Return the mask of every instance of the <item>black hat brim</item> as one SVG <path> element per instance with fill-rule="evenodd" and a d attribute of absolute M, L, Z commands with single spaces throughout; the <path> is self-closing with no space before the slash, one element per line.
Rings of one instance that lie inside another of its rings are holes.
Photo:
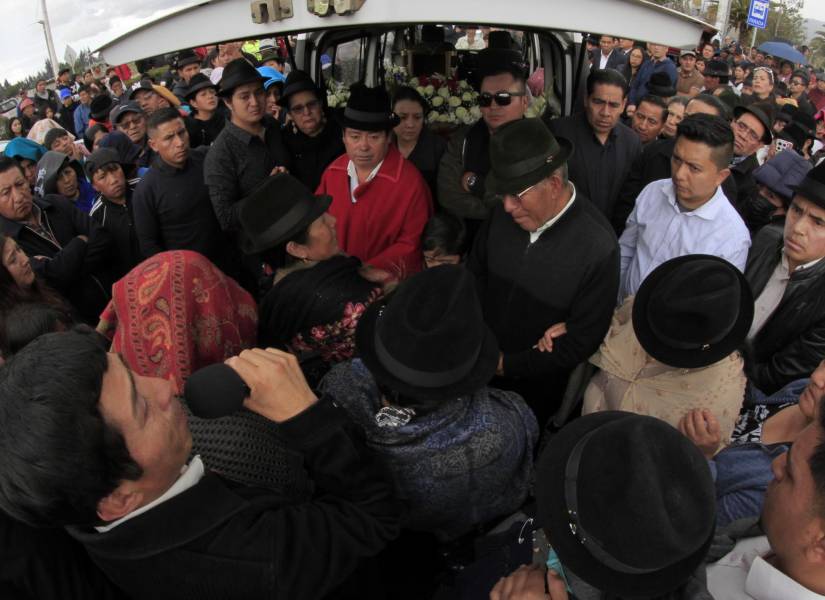
<path fill-rule="evenodd" d="M 799 185 L 789 186 L 794 195 L 799 195 L 812 202 L 821 208 L 825 208 L 825 184 L 819 182 L 810 178 L 810 173 Z"/>
<path fill-rule="evenodd" d="M 220 97 L 227 98 L 231 96 L 235 89 L 243 85 L 254 83 L 259 83 L 263 85 L 267 79 L 259 75 L 255 76 L 251 75 L 247 77 L 242 77 L 235 81 L 227 81 L 228 87 L 224 85 L 224 81 L 222 78 L 217 89 L 217 92 Z"/>
<path fill-rule="evenodd" d="M 273 224 L 264 231 L 253 236 L 242 230 L 240 237 L 240 245 L 243 252 L 247 254 L 257 254 L 276 247 L 286 241 L 305 228 L 327 211 L 332 201 L 332 197 L 328 195 L 318 195 L 313 198 L 306 214 L 297 224 L 287 228 L 281 228 L 277 222 Z"/>
<path fill-rule="evenodd" d="M 192 99 L 198 92 L 204 89 L 211 88 L 215 89 L 217 93 L 217 86 L 210 81 L 203 81 L 190 87 L 187 91 L 185 97 L 187 101 Z"/>
<path fill-rule="evenodd" d="M 652 95 L 663 97 L 672 97 L 676 95 L 677 91 L 675 87 L 663 87 L 648 85 L 648 92 Z"/>
<path fill-rule="evenodd" d="M 592 586 L 605 590 L 618 597 L 654 597 L 663 596 L 683 583 L 703 562 L 713 539 L 713 527 L 706 542 L 686 558 L 663 569 L 647 574 L 629 574 L 616 571 L 598 562 L 571 531 L 565 495 L 565 473 L 569 456 L 578 442 L 590 432 L 606 424 L 636 415 L 628 412 L 605 411 L 591 415 L 586 419 L 574 420 L 555 435 L 537 462 L 535 488 L 539 523 L 547 534 L 550 543 L 565 567 Z"/>
<path fill-rule="evenodd" d="M 679 349 L 667 345 L 655 335 L 648 321 L 647 316 L 652 293 L 660 281 L 683 264 L 695 260 L 699 256 L 705 260 L 718 262 L 729 266 L 728 262 L 721 258 L 709 255 L 686 255 L 669 260 L 656 268 L 645 279 L 634 299 L 632 315 L 632 323 L 637 339 L 646 352 L 656 360 L 668 366 L 680 368 L 701 368 L 715 363 L 729 355 L 742 344 L 751 326 L 754 313 L 754 301 L 750 286 L 743 273 L 734 267 L 740 289 L 739 308 L 736 322 L 725 337 L 705 350 L 687 349 Z"/>
<path fill-rule="evenodd" d="M 519 193 L 542 180 L 565 163 L 573 152 L 574 146 L 570 140 L 562 137 L 556 137 L 560 150 L 554 157 L 552 161 L 543 165 L 537 169 L 523 175 L 512 178 L 502 178 L 496 175 L 494 182 L 494 193 L 502 195 L 505 194 L 515 194 Z"/>
<path fill-rule="evenodd" d="M 303 79 L 288 85 L 284 84 L 284 88 L 281 96 L 276 103 L 283 108 L 288 108 L 289 98 L 295 94 L 305 91 L 313 92 L 320 100 L 324 100 L 319 88 L 310 80 Z"/>
<path fill-rule="evenodd" d="M 388 131 L 394 128 L 400 123 L 399 117 L 393 113 L 390 113 L 387 118 L 380 121 L 360 121 L 346 116 L 346 108 L 339 108 L 334 113 L 335 118 L 342 128 L 347 127 L 353 129 L 365 131 Z"/>
<path fill-rule="evenodd" d="M 765 113 L 757 108 L 750 106 L 740 105 L 734 108 L 734 117 L 738 119 L 742 114 L 746 112 L 752 115 L 758 119 L 765 129 L 765 133 L 762 138 L 762 142 L 766 145 L 771 143 L 773 139 L 772 132 L 772 128 L 773 124 Z"/>
<path fill-rule="evenodd" d="M 464 378 L 453 384 L 438 388 L 417 387 L 398 378 L 386 369 L 377 356 L 375 345 L 376 324 L 379 315 L 386 302 L 379 301 L 369 306 L 360 319 L 356 329 L 355 340 L 358 355 L 373 376 L 377 381 L 404 396 L 415 399 L 424 399 L 437 401 L 451 399 L 473 393 L 488 383 L 495 374 L 499 358 L 499 347 L 494 334 L 486 324 L 482 324 L 484 331 L 482 346 L 475 364 Z"/>

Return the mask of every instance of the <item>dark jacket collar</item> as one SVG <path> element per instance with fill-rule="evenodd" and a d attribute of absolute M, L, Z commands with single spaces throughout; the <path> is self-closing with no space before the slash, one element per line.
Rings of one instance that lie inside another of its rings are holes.
<path fill-rule="evenodd" d="M 139 559 L 158 554 L 183 546 L 217 528 L 237 513 L 249 506 L 248 502 L 233 492 L 219 476 L 208 472 L 195 486 L 105 533 L 99 533 L 92 528 L 71 526 L 67 528 L 69 533 L 86 547 L 91 554 L 100 554 L 108 559 L 123 560 Z"/>
<path fill-rule="evenodd" d="M 18 239 L 21 230 L 25 228 L 25 224 L 21 222 L 8 219 L 0 215 L 0 229 L 3 233 L 16 239 Z M 35 197 L 33 200 L 34 205 L 38 207 L 43 213 L 48 213 L 52 211 L 54 207 L 52 202 L 49 199 L 50 195 L 43 197 Z"/>
<path fill-rule="evenodd" d="M 235 137 L 246 145 L 249 145 L 253 139 L 258 137 L 239 127 L 233 123 L 228 118 L 225 128 L 228 130 L 229 134 Z M 272 128 L 279 128 L 279 124 L 274 118 L 269 115 L 264 115 L 262 121 L 264 128 L 264 136 L 266 136 Z"/>

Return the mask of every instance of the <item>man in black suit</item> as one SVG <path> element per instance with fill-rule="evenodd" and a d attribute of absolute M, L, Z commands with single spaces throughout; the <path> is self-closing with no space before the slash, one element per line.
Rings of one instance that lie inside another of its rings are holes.
<path fill-rule="evenodd" d="M 593 69 L 613 69 L 618 71 L 629 80 L 629 69 L 628 56 L 623 53 L 618 47 L 618 39 L 612 36 L 602 35 L 599 40 L 599 52 L 594 49 L 593 58 Z"/>

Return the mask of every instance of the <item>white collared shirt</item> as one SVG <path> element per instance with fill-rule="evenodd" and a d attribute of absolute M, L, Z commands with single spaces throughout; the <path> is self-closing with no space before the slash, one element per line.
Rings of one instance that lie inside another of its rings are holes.
<path fill-rule="evenodd" d="M 569 201 L 559 213 L 550 219 L 533 232 L 530 232 L 530 245 L 536 242 L 544 231 L 548 229 L 559 220 L 572 205 L 576 197 L 576 189 L 573 183 L 569 182 L 573 192 Z"/>
<path fill-rule="evenodd" d="M 599 65 L 599 69 L 603 69 L 607 68 L 607 64 L 610 56 L 614 50 L 610 50 L 612 51 L 606 55 L 604 55 L 601 51 L 599 52 L 600 60 Z"/>
<path fill-rule="evenodd" d="M 682 212 L 676 198 L 672 179 L 662 179 L 648 184 L 639 195 L 619 242 L 621 254 L 621 271 L 619 303 L 629 295 L 635 295 L 645 277 L 659 265 L 673 258 L 691 254 L 707 254 L 725 259 L 744 272 L 749 247 L 751 242 L 748 230 L 740 216 L 719 187 L 709 201 L 693 211 Z"/>
<path fill-rule="evenodd" d="M 787 258 L 783 248 L 780 260 L 774 270 L 764 288 L 755 302 L 754 316 L 751 327 L 746 339 L 751 341 L 765 324 L 780 304 L 791 275 Z M 822 259 L 820 258 L 795 268 L 794 272 L 798 272 L 816 265 Z"/>
<path fill-rule="evenodd" d="M 707 589 L 715 600 L 825 600 L 825 596 L 810 591 L 777 569 L 763 558 L 771 553 L 771 548 L 766 536 L 740 539 L 733 550 L 718 561 L 707 567 Z"/>
<path fill-rule="evenodd" d="M 137 509 L 115 521 L 105 526 L 99 526 L 94 528 L 100 533 L 104 533 L 109 531 L 121 524 L 148 511 L 166 501 L 182 493 L 197 484 L 204 475 L 204 465 L 199 455 L 196 455 L 190 462 L 182 468 L 181 474 L 172 486 L 163 494 L 153 501 Z"/>
<path fill-rule="evenodd" d="M 347 170 L 349 178 L 351 201 L 354 205 L 357 201 L 354 194 L 355 189 L 361 184 L 358 180 L 357 170 L 351 159 L 347 166 Z M 382 160 L 370 173 L 363 183 L 366 183 L 370 181 L 376 176 L 384 161 Z"/>

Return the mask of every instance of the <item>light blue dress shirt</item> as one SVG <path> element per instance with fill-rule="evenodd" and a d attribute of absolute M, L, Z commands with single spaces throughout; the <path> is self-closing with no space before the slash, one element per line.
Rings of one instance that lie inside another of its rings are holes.
<path fill-rule="evenodd" d="M 682 212 L 677 202 L 672 179 L 663 179 L 648 184 L 639 195 L 619 242 L 621 254 L 621 272 L 619 298 L 619 304 L 629 295 L 635 295 L 643 279 L 659 265 L 673 258 L 691 254 L 704 254 L 717 256 L 726 260 L 744 272 L 751 240 L 747 227 L 720 187 L 709 201 L 697 209 L 689 212 Z"/>

